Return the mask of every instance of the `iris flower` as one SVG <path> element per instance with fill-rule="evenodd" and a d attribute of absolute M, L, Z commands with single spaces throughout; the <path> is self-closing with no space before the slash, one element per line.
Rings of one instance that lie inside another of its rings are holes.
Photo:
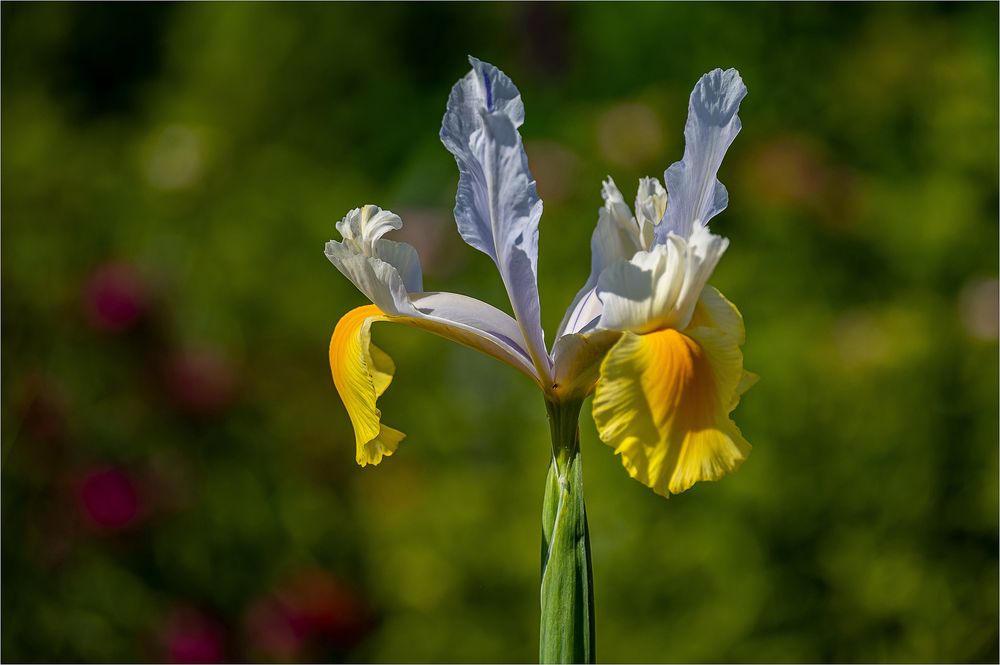
<path fill-rule="evenodd" d="M 507 293 L 512 314 L 464 294 L 424 291 L 420 261 L 413 246 L 384 237 L 403 223 L 398 215 L 370 204 L 352 210 L 335 226 L 343 239 L 327 242 L 325 255 L 372 303 L 347 312 L 336 326 L 328 349 L 333 379 L 353 425 L 358 465 L 377 464 L 397 451 L 405 434 L 383 423 L 377 400 L 391 384 L 395 367 L 390 357 L 371 342 L 370 327 L 375 322 L 394 322 L 420 328 L 488 354 L 528 376 L 545 395 L 552 435 L 552 455 L 543 508 L 542 613 L 540 656 L 543 661 L 592 661 L 595 653 L 589 535 L 583 498 L 577 422 L 583 400 L 593 393 L 592 413 L 601 440 L 614 450 L 631 476 L 664 497 L 685 491 L 698 481 L 718 479 L 744 462 L 751 448 L 729 415 L 756 377 L 743 369 L 744 326 L 739 310 L 707 282 L 729 243 L 708 229 L 709 221 L 727 207 L 728 193 L 716 177 L 723 157 L 742 126 L 737 114 L 746 89 L 737 70 L 714 70 L 701 77 L 690 96 L 683 158 L 665 170 L 663 185 L 655 178 L 641 178 L 632 210 L 611 177 L 602 184 L 603 203 L 591 241 L 591 275 L 568 307 L 549 351 L 541 325 L 537 278 L 537 244 L 542 206 L 518 130 L 525 118 L 520 91 L 500 69 L 470 56 L 472 68 L 451 90 L 439 135 L 457 162 L 459 178 L 454 214 L 461 238 L 494 261 Z"/>

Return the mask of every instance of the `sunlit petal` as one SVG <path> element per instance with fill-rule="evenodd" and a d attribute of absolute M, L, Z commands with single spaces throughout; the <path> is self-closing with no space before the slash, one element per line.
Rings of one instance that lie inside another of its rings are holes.
<path fill-rule="evenodd" d="M 741 122 L 737 114 L 741 100 L 746 96 L 747 90 L 738 72 L 734 69 L 725 70 L 716 69 L 701 77 L 690 96 L 687 122 L 685 126 L 685 151 L 682 159 L 669 167 L 664 175 L 669 201 L 663 221 L 655 230 L 656 243 L 665 243 L 667 234 L 673 233 L 686 239 L 697 226 L 704 226 L 728 205 L 728 191 L 716 177 L 725 154 L 741 128 Z"/>
<path fill-rule="evenodd" d="M 621 335 L 619 331 L 595 330 L 587 333 L 569 333 L 558 338 L 553 347 L 553 378 L 547 394 L 562 400 L 583 399 L 591 393 L 599 377 L 601 363 L 604 357 Z"/>
<path fill-rule="evenodd" d="M 531 359 L 520 328 L 515 320 L 498 309 L 473 298 L 447 293 L 422 293 L 422 273 L 417 253 L 412 246 L 383 238 L 384 233 L 402 228 L 402 220 L 395 214 L 372 205 L 367 205 L 349 212 L 336 226 L 344 240 L 327 242 L 326 253 L 333 264 L 346 276 L 387 316 L 412 319 L 411 324 L 427 329 L 491 355 L 527 374 L 536 382 L 540 381 L 539 374 Z"/>
<path fill-rule="evenodd" d="M 738 346 L 742 346 L 745 340 L 745 330 L 742 316 L 736 307 L 717 290 L 711 286 L 706 286 L 703 290 L 696 306 L 688 328 L 694 330 L 701 328 L 707 328 L 714 329 L 719 334 L 727 337 L 726 344 L 734 343 Z M 743 394 L 759 381 L 759 376 L 744 369 L 730 403 L 730 411 L 738 405 L 739 399 Z"/>
<path fill-rule="evenodd" d="M 665 243 L 635 254 L 630 261 L 619 261 L 602 272 L 599 278 L 597 290 L 603 306 L 599 328 L 646 333 L 665 328 L 683 329 L 688 326 L 700 294 L 728 245 L 727 240 L 699 226 L 688 240 L 670 233 Z"/>
<path fill-rule="evenodd" d="M 667 192 L 656 178 L 646 177 L 640 179 L 635 202 L 635 215 L 641 246 L 645 250 L 653 245 L 654 229 L 664 216 L 667 206 Z"/>
<path fill-rule="evenodd" d="M 335 385 L 351 420 L 356 436 L 356 459 L 360 465 L 378 464 L 383 456 L 392 455 L 405 435 L 399 431 L 381 424 L 381 413 L 375 403 L 391 383 L 394 367 L 391 359 L 370 341 L 370 325 L 375 322 L 395 322 L 422 329 L 487 354 L 524 373 L 540 386 L 543 386 L 526 350 L 515 341 L 520 332 L 515 321 L 508 315 L 487 304 L 468 297 L 447 293 L 416 294 L 411 300 L 415 316 L 389 316 L 374 305 L 362 306 L 348 312 L 337 324 L 330 343 L 330 363 Z"/>
<path fill-rule="evenodd" d="M 613 263 L 631 258 L 641 247 L 639 228 L 614 181 L 609 177 L 603 182 L 602 191 L 604 205 L 599 211 L 598 222 L 591 239 L 591 271 L 587 281 L 575 297 L 565 314 L 556 335 L 557 339 L 563 335 L 586 331 L 593 327 L 601 316 L 602 304 L 597 295 L 597 287 L 600 274 Z"/>
<path fill-rule="evenodd" d="M 421 264 L 415 248 L 409 244 L 382 238 L 375 242 L 375 254 L 383 261 L 393 266 L 398 273 L 407 292 L 412 294 L 423 291 Z"/>
<path fill-rule="evenodd" d="M 370 327 L 373 322 L 389 320 L 375 305 L 367 305 L 348 312 L 338 323 L 331 338 L 329 356 L 334 383 L 349 415 L 356 436 L 356 460 L 359 465 L 378 464 L 384 457 L 394 453 L 405 436 L 402 432 L 381 424 L 381 413 L 376 404 L 377 399 L 388 388 L 395 370 L 390 358 L 370 342 Z"/>
<path fill-rule="evenodd" d="M 403 223 L 396 214 L 373 205 L 366 205 L 350 211 L 336 226 L 342 237 L 341 241 L 331 240 L 326 245 L 325 252 L 328 259 L 365 295 L 384 312 L 393 315 L 409 315 L 413 310 L 408 301 L 408 293 L 422 291 L 422 272 L 416 251 L 412 246 L 382 238 L 387 231 L 400 229 Z"/>
<path fill-rule="evenodd" d="M 411 300 L 420 315 L 409 323 L 485 353 L 521 371 L 538 384 L 541 380 L 523 343 L 517 322 L 507 314 L 488 304 L 470 297 L 452 293 L 434 292 L 415 295 Z"/>
<path fill-rule="evenodd" d="M 715 480 L 738 467 L 749 453 L 750 447 L 728 415 L 738 402 L 739 395 L 752 384 L 752 375 L 744 371 L 740 346 L 743 336 L 742 321 L 737 310 L 712 289 L 692 320 L 723 326 L 700 325 L 683 330 L 664 329 L 643 335 L 625 332 L 603 361 L 593 403 L 593 414 L 600 438 L 618 453 L 630 475 L 664 496 L 684 491 L 700 480 Z"/>
<path fill-rule="evenodd" d="M 620 232 L 625 233 L 634 244 L 639 245 L 636 241 L 638 226 L 622 194 L 613 179 L 609 175 L 602 184 L 602 197 L 604 204 L 602 211 L 614 224 Z"/>
<path fill-rule="evenodd" d="M 548 375 L 550 366 L 541 327 L 537 280 L 538 223 L 543 209 L 518 131 L 524 116 L 520 93 L 508 77 L 492 65 L 470 57 L 473 69 L 455 85 L 450 95 L 440 134 L 441 141 L 455 157 L 460 173 L 455 212 L 459 232 L 467 243 L 491 257 L 498 267 L 529 353 L 540 373 Z"/>

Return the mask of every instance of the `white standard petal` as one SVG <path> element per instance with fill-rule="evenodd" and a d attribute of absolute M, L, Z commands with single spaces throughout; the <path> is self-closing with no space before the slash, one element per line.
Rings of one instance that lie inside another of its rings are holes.
<path fill-rule="evenodd" d="M 682 159 L 669 167 L 664 175 L 669 201 L 663 221 L 655 230 L 655 242 L 662 245 L 670 232 L 686 239 L 696 226 L 704 226 L 728 205 L 728 191 L 716 177 L 725 154 L 741 128 L 741 122 L 737 114 L 741 101 L 748 92 L 736 69 L 716 69 L 701 77 L 690 96 L 687 122 L 685 126 L 685 151 Z"/>
<path fill-rule="evenodd" d="M 638 236 L 638 228 L 637 223 L 614 180 L 609 175 L 602 184 L 602 197 L 605 203 L 601 213 L 609 217 L 620 230 L 635 240 Z"/>
<path fill-rule="evenodd" d="M 400 229 L 403 223 L 396 214 L 373 205 L 366 205 L 349 211 L 336 227 L 343 237 L 342 241 L 331 240 L 326 244 L 325 253 L 329 260 L 365 295 L 385 313 L 393 316 L 412 315 L 414 311 L 408 297 L 408 293 L 422 291 L 422 272 L 416 251 L 412 246 L 382 238 L 386 232 Z"/>
<path fill-rule="evenodd" d="M 505 74 L 492 65 L 470 57 L 473 69 L 455 85 L 450 95 L 440 134 L 441 141 L 455 157 L 460 173 L 455 212 L 458 230 L 467 243 L 491 257 L 497 265 L 510 300 L 514 314 L 534 364 L 546 375 L 550 372 L 550 361 L 544 344 L 537 287 L 537 257 L 538 225 L 542 207 L 517 128 L 523 123 L 524 110 L 518 90 Z"/>
<path fill-rule="evenodd" d="M 371 255 L 373 243 L 390 231 L 402 229 L 402 221 L 399 216 L 388 210 L 384 210 L 375 205 L 369 204 L 349 211 L 335 226 L 346 242 L 353 243 L 362 254 Z"/>
<path fill-rule="evenodd" d="M 374 242 L 374 255 L 383 261 L 392 265 L 399 274 L 406 291 L 410 293 L 415 293 L 423 290 L 421 265 L 415 248 L 409 244 L 382 238 Z"/>
<path fill-rule="evenodd" d="M 606 268 L 616 262 L 629 259 L 642 248 L 638 225 L 612 178 L 608 177 L 602 185 L 603 207 L 599 209 L 599 218 L 591 239 L 591 271 L 587 281 L 572 301 L 557 331 L 556 340 L 567 334 L 587 331 L 595 325 L 600 317 L 602 306 L 596 292 L 599 275 Z"/>
<path fill-rule="evenodd" d="M 667 192 L 656 178 L 646 177 L 640 179 L 635 202 L 635 214 L 641 247 L 646 250 L 653 245 L 654 229 L 661 221 L 667 208 Z"/>
<path fill-rule="evenodd" d="M 394 316 L 412 315 L 412 306 L 409 302 L 408 295 L 398 271 L 391 265 L 377 258 L 366 256 L 352 252 L 344 243 L 329 240 L 325 249 L 326 256 L 343 275 L 349 280 L 374 304 L 387 315 Z"/>
<path fill-rule="evenodd" d="M 629 261 L 621 261 L 606 269 L 600 276 L 597 290 L 603 306 L 599 327 L 605 329 L 646 333 L 667 328 L 682 330 L 687 327 L 702 291 L 728 244 L 727 239 L 711 234 L 706 228 L 698 227 L 688 239 L 672 234 L 668 235 L 664 244 L 658 244 L 648 251 L 640 251 Z"/>

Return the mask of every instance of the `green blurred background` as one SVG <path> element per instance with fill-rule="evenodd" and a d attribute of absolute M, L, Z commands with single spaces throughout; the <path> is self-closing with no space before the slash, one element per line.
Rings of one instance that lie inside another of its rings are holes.
<path fill-rule="evenodd" d="M 338 218 L 369 201 L 399 212 L 422 257 L 427 288 L 462 292 L 505 305 L 493 264 L 459 240 L 451 213 L 458 173 L 436 137 L 448 92 L 474 54 L 504 69 L 521 88 L 528 113 L 522 133 L 544 205 L 539 259 L 543 322 L 550 336 L 587 271 L 602 177 L 612 174 L 630 200 L 639 176 L 661 174 L 682 153 L 687 94 L 701 73 L 718 66 L 739 68 L 751 91 L 741 111 L 744 127 L 721 171 L 732 205 L 712 226 L 733 241 L 712 282 L 740 307 L 747 321 L 746 365 L 762 377 L 735 414 L 754 451 L 739 473 L 665 501 L 628 477 L 584 413 L 581 425 L 594 560 L 599 659 L 609 661 L 997 661 L 998 657 L 998 5 L 630 4 L 530 5 L 2 4 L 2 566 L 3 660 L 174 660 L 532 661 L 536 656 L 541 492 L 549 456 L 543 400 L 527 379 L 494 361 L 421 332 L 382 325 L 374 335 L 397 362 L 396 382 L 380 403 L 387 422 L 409 434 L 398 454 L 377 468 L 356 468 L 351 427 L 330 380 L 325 347 L 338 316 L 365 301 L 322 255 Z"/>

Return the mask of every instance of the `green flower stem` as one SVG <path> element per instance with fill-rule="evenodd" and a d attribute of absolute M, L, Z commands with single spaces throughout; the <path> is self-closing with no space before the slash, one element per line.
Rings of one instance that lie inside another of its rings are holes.
<path fill-rule="evenodd" d="M 582 401 L 559 403 L 547 402 L 552 441 L 552 460 L 546 482 L 542 517 L 540 663 L 595 663 L 595 629 L 591 553 L 583 490 L 582 462 L 579 446 L 578 419 Z"/>

